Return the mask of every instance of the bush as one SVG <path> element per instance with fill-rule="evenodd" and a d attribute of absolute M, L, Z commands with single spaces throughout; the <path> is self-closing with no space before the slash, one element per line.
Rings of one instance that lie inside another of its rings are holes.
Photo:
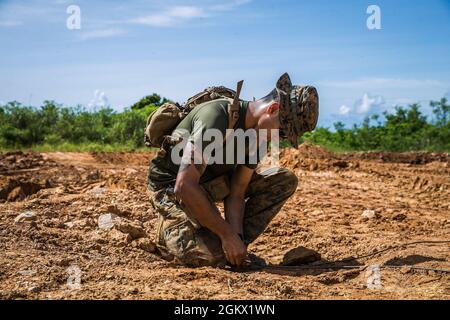
<path fill-rule="evenodd" d="M 433 110 L 434 118 L 430 121 L 421 113 L 419 104 L 413 104 L 406 107 L 396 107 L 393 113 L 383 112 L 384 120 L 380 121 L 380 115 L 374 115 L 365 119 L 361 125 L 355 125 L 350 129 L 346 129 L 345 125 L 339 122 L 334 124 L 335 131 L 332 131 L 327 128 L 318 128 L 312 133 L 305 135 L 305 139 L 318 144 L 337 150 L 352 150 L 357 151 L 380 150 L 392 151 L 396 152 L 426 150 L 429 151 L 450 151 L 450 106 L 445 98 L 437 102 L 433 100 L 430 104 Z"/>
<path fill-rule="evenodd" d="M 102 108 L 91 112 L 81 106 L 71 107 L 62 106 L 52 101 L 47 101 L 39 108 L 25 106 L 16 101 L 0 106 L 0 148 L 9 149 L 34 148 L 38 150 L 86 151 L 103 150 L 132 150 L 143 148 L 143 133 L 148 115 L 162 104 L 168 100 L 154 94 L 142 99 L 131 107 L 119 113 L 110 108 Z M 314 132 L 306 134 L 300 141 L 307 140 L 335 151 L 353 150 L 358 151 L 378 150 L 397 151 L 425 150 L 432 151 L 450 151 L 450 107 L 446 98 L 431 102 L 433 117 L 430 121 L 420 112 L 420 105 L 414 104 L 407 107 L 396 107 L 393 113 L 384 112 L 382 116 L 374 115 L 365 119 L 362 124 L 346 128 L 342 122 L 334 123 L 334 130 L 319 127 Z M 282 142 L 281 147 L 289 144 Z"/>
<path fill-rule="evenodd" d="M 123 146 L 127 149 L 137 149 L 143 147 L 143 133 L 148 115 L 160 105 L 151 104 L 135 110 L 129 109 L 119 113 L 110 108 L 104 108 L 94 111 L 88 111 L 81 106 L 71 107 L 64 107 L 52 101 L 45 101 L 42 107 L 36 108 L 25 106 L 17 102 L 12 102 L 0 107 L 0 148 L 7 149 L 17 149 L 44 146 L 48 147 L 52 145 L 70 149 L 77 145 L 82 148 L 94 149 L 100 146 Z"/>

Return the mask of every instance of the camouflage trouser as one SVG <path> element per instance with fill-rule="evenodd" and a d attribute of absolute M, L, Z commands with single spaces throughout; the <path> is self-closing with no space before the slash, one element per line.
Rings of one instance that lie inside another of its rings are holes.
<path fill-rule="evenodd" d="M 188 215 L 180 203 L 176 201 L 173 186 L 155 192 L 152 198 L 152 204 L 159 214 L 159 222 L 156 242 L 160 253 L 167 260 L 173 260 L 189 266 L 223 266 L 226 262 L 222 248 L 220 239 L 210 230 L 200 226 L 197 221 Z M 270 222 L 279 211 L 288 198 L 295 192 L 298 181 L 296 175 L 284 168 L 258 168 L 254 174 L 247 190 L 243 227 L 244 233 L 244 242 L 248 244 L 254 241 L 266 228 Z M 218 202 L 223 200 L 229 192 L 228 186 L 223 183 L 225 178 L 221 177 L 201 186 L 206 190 L 211 202 Z"/>

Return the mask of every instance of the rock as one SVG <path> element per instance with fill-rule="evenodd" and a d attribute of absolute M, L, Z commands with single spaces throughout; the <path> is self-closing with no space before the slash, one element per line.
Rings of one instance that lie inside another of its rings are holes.
<path fill-rule="evenodd" d="M 285 254 L 283 258 L 282 265 L 289 266 L 305 264 L 311 263 L 317 261 L 321 259 L 321 255 L 317 252 L 313 250 L 300 246 L 289 251 Z"/>
<path fill-rule="evenodd" d="M 70 259 L 64 258 L 60 258 L 62 259 L 57 259 L 53 261 L 54 264 L 61 267 L 68 267 L 70 265 L 71 261 Z"/>
<path fill-rule="evenodd" d="M 314 163 L 311 163 L 309 167 L 309 171 L 316 171 L 318 168 L 318 164 L 316 162 L 312 162 Z"/>
<path fill-rule="evenodd" d="M 137 287 L 133 287 L 131 288 L 130 288 L 128 292 L 130 294 L 134 294 L 132 295 L 137 294 L 139 293 L 139 289 Z"/>
<path fill-rule="evenodd" d="M 119 208 L 115 205 L 109 204 L 111 205 L 104 205 L 99 208 L 99 211 L 103 213 L 113 213 L 111 214 L 121 215 L 121 212 Z"/>
<path fill-rule="evenodd" d="M 156 246 L 154 242 L 147 238 L 141 238 L 133 243 L 133 245 L 147 252 L 152 253 L 156 252 Z"/>
<path fill-rule="evenodd" d="M 402 274 L 407 274 L 411 272 L 412 270 L 412 268 L 408 266 L 405 266 L 401 268 L 400 271 Z"/>
<path fill-rule="evenodd" d="M 71 221 L 63 224 L 68 228 L 72 228 L 83 229 L 90 228 L 95 226 L 95 222 L 88 218 L 83 218 L 85 219 L 82 219 Z"/>
<path fill-rule="evenodd" d="M 41 290 L 42 289 L 38 286 L 33 286 L 28 288 L 28 292 L 33 293 L 39 293 Z"/>
<path fill-rule="evenodd" d="M 341 161 L 337 160 L 339 161 L 335 161 L 331 164 L 335 167 L 338 168 L 347 168 L 349 164 L 347 164 L 349 163 L 345 161 Z"/>
<path fill-rule="evenodd" d="M 363 219 L 367 220 L 371 219 L 376 218 L 376 212 L 373 210 L 364 210 L 361 216 Z"/>
<path fill-rule="evenodd" d="M 132 239 L 137 239 L 142 238 L 146 236 L 146 232 L 144 230 L 138 223 L 130 221 L 123 219 L 118 222 L 116 226 L 117 230 L 130 235 Z"/>
<path fill-rule="evenodd" d="M 108 236 L 117 246 L 124 247 L 128 245 L 132 240 L 131 236 L 128 234 L 123 233 L 118 230 L 114 229 L 113 229 L 109 231 Z"/>
<path fill-rule="evenodd" d="M 108 230 L 112 229 L 117 222 L 120 218 L 117 215 L 109 213 L 107 214 L 103 214 L 98 217 L 98 225 L 99 229 L 104 230 Z"/>
<path fill-rule="evenodd" d="M 64 226 L 68 228 L 73 228 L 74 226 L 74 222 L 66 222 L 68 223 L 64 223 Z"/>
<path fill-rule="evenodd" d="M 117 215 L 117 216 L 126 218 L 130 216 L 131 214 L 131 212 L 127 210 L 122 210 L 117 207 L 117 205 L 111 204 L 109 205 L 104 205 L 102 206 L 97 210 L 101 213 L 108 213 Z"/>
<path fill-rule="evenodd" d="M 393 220 L 398 221 L 404 221 L 407 217 L 406 215 L 402 213 L 397 213 L 399 214 L 395 214 L 392 218 Z"/>
<path fill-rule="evenodd" d="M 14 220 L 16 224 L 21 224 L 34 221 L 36 220 L 36 216 L 34 212 L 30 211 L 26 211 L 18 215 Z"/>
<path fill-rule="evenodd" d="M 280 294 L 289 295 L 291 295 L 295 293 L 295 290 L 290 286 L 286 284 L 282 284 L 280 288 L 278 290 Z"/>
<path fill-rule="evenodd" d="M 93 194 L 93 195 L 98 197 L 104 194 L 106 190 L 107 189 L 99 187 L 95 187 L 88 192 L 92 194 Z"/>
<path fill-rule="evenodd" d="M 8 194 L 7 201 L 13 201 L 22 200 L 26 198 L 26 194 L 25 194 L 20 186 L 19 186 L 15 188 Z"/>
<path fill-rule="evenodd" d="M 34 270 L 22 270 L 18 271 L 18 274 L 25 276 L 32 276 L 36 275 L 37 272 Z"/>

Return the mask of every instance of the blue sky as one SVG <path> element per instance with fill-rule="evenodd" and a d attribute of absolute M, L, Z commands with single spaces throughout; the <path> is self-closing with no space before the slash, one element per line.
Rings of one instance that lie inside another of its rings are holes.
<path fill-rule="evenodd" d="M 295 83 L 316 85 L 321 99 L 320 125 L 327 126 L 338 120 L 351 124 L 372 113 L 392 109 L 394 105 L 419 102 L 426 106 L 429 100 L 450 95 L 450 0 L 349 0 L 345 1 L 263 0 L 196 0 L 76 1 L 52 0 L 0 1 L 0 102 L 17 101 L 38 106 L 47 99 L 70 105 L 82 104 L 91 107 L 108 104 L 117 110 L 122 110 L 146 95 L 155 92 L 181 102 L 208 85 L 235 86 L 236 80 L 245 79 L 243 98 L 250 99 L 263 96 L 273 88 L 277 78 L 287 70 Z M 66 27 L 67 7 L 73 3 L 81 8 L 81 30 L 70 30 Z M 369 30 L 366 25 L 368 5 L 377 4 L 381 10 L 381 30 Z"/>

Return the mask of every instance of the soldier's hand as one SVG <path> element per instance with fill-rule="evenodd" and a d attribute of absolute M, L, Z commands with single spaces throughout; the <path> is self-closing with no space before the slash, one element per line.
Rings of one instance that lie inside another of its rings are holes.
<path fill-rule="evenodd" d="M 232 232 L 222 239 L 222 247 L 224 251 L 227 260 L 233 265 L 237 266 L 241 266 L 247 256 L 247 248 L 237 233 Z"/>

